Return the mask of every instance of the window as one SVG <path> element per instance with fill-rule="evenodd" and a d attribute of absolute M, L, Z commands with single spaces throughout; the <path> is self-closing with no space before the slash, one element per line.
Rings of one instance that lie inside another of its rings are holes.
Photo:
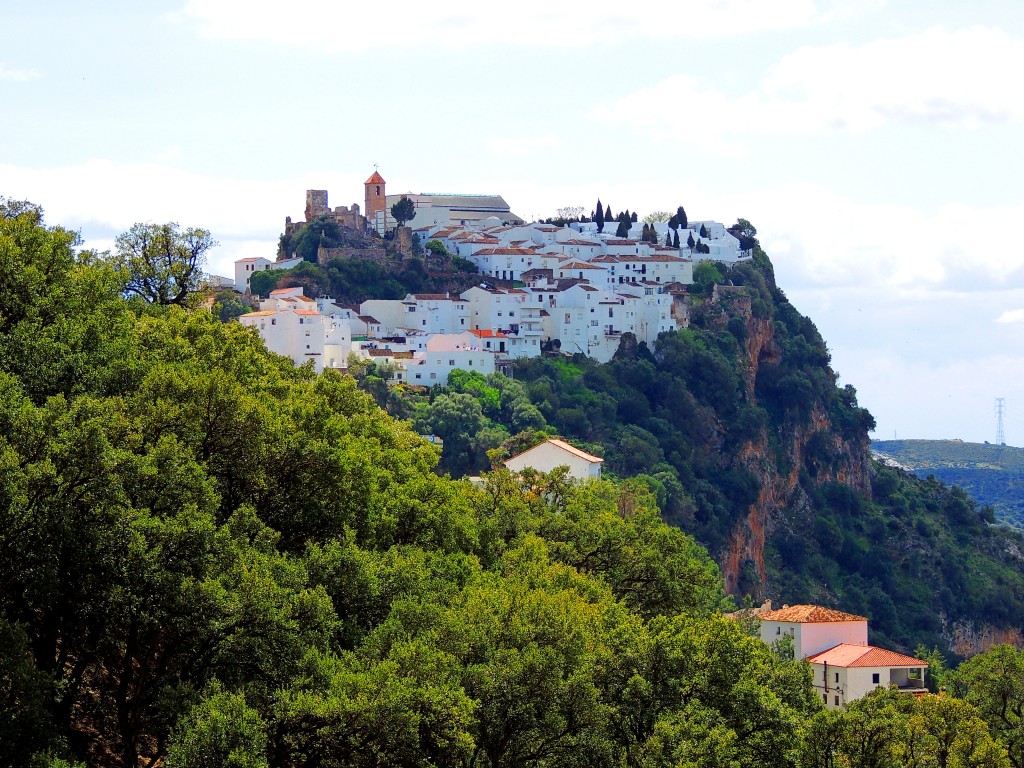
<path fill-rule="evenodd" d="M 299 317 L 299 324 L 304 324 L 304 318 Z"/>
<path fill-rule="evenodd" d="M 436 379 L 437 377 L 437 376 L 436 372 L 433 372 L 429 374 L 431 379 Z"/>
<path fill-rule="evenodd" d="M 422 377 L 420 373 L 416 373 L 415 376 L 416 379 L 421 379 Z"/>
<path fill-rule="evenodd" d="M 381 194 L 381 189 L 379 185 L 377 185 L 376 188 L 376 195 L 380 196 L 379 195 Z"/>
<path fill-rule="evenodd" d="M 827 694 L 822 694 L 823 700 L 823 704 L 824 702 L 827 706 Z"/>
<path fill-rule="evenodd" d="M 424 318 L 422 321 L 421 325 L 424 326 L 428 325 L 427 324 L 427 320 Z"/>
<path fill-rule="evenodd" d="M 834 697 L 834 703 L 837 707 L 839 704 L 839 697 L 840 696 L 836 695 Z"/>
<path fill-rule="evenodd" d="M 776 633 L 777 635 L 781 635 L 781 627 L 777 627 L 776 629 Z"/>
<path fill-rule="evenodd" d="M 872 676 L 872 683 L 875 684 L 879 684 L 880 682 L 880 674 L 878 673 L 873 673 Z"/>
<path fill-rule="evenodd" d="M 454 366 L 455 364 L 455 360 L 450 358 L 448 362 L 449 366 Z"/>
<path fill-rule="evenodd" d="M 835 682 L 838 683 L 839 681 L 839 674 L 837 671 L 835 674 Z"/>
<path fill-rule="evenodd" d="M 272 318 L 274 319 L 271 319 L 271 325 L 276 325 L 276 318 Z"/>

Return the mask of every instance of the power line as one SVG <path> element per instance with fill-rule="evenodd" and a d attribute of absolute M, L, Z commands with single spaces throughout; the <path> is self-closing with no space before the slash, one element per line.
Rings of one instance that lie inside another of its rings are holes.
<path fill-rule="evenodd" d="M 996 428 L 996 445 L 1005 445 L 1004 424 L 1005 398 L 995 398 Z"/>

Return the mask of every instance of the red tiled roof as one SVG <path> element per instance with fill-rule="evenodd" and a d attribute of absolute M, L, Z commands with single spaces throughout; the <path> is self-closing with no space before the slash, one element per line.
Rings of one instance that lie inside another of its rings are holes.
<path fill-rule="evenodd" d="M 559 266 L 559 269 L 600 269 L 602 268 L 592 264 L 578 261 L 573 261 Z"/>
<path fill-rule="evenodd" d="M 302 315 L 319 315 L 320 313 L 314 310 L 295 310 L 293 314 Z"/>
<path fill-rule="evenodd" d="M 377 171 L 376 171 L 368 178 L 364 184 L 385 184 L 386 182 Z"/>
<path fill-rule="evenodd" d="M 836 610 L 814 605 L 794 605 L 764 613 L 759 617 L 764 621 L 772 621 L 798 623 L 814 623 L 867 621 L 866 617 L 846 613 Z"/>
<path fill-rule="evenodd" d="M 636 241 L 625 239 L 610 239 L 605 242 L 609 245 L 637 245 Z"/>
<path fill-rule="evenodd" d="M 417 294 L 412 294 L 415 299 L 420 300 L 449 300 L 449 296 L 445 294 L 415 293 Z"/>
<path fill-rule="evenodd" d="M 488 329 L 475 329 L 468 332 L 481 338 L 507 338 L 506 334 L 496 331 Z"/>
<path fill-rule="evenodd" d="M 919 659 L 901 654 L 890 650 L 864 645 L 842 643 L 806 659 L 809 663 L 820 664 L 827 664 L 831 666 L 844 668 L 859 667 L 928 667 L 927 663 Z"/>

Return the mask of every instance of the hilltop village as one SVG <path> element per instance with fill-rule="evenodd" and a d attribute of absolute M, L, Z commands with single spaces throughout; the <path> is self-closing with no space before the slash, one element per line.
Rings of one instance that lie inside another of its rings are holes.
<path fill-rule="evenodd" d="M 451 371 L 458 369 L 492 373 L 514 358 L 538 357 L 542 352 L 581 353 L 602 362 L 610 360 L 626 333 L 651 346 L 659 334 L 688 326 L 688 310 L 683 298 L 694 279 L 694 265 L 705 258 L 730 264 L 752 257 L 722 223 L 711 221 L 636 222 L 636 218 L 605 224 L 592 220 L 526 224 L 499 195 L 387 194 L 384 179 L 377 171 L 364 183 L 364 208 L 357 204 L 329 209 L 326 190 L 307 190 L 304 222 L 285 221 L 285 235 L 290 237 L 312 222 L 327 217 L 358 239 L 354 248 L 320 248 L 316 258 L 321 264 L 338 257 L 384 261 L 381 237 L 388 236 L 403 251 L 422 246 L 437 261 L 457 259 L 477 272 L 479 283 L 460 293 L 411 293 L 398 300 L 372 299 L 348 306 L 325 296 L 307 296 L 302 287 L 283 287 L 253 298 L 250 281 L 258 271 L 293 269 L 304 259 L 287 252 L 277 259 L 249 258 L 236 261 L 233 288 L 258 303 L 258 310 L 241 316 L 240 322 L 257 329 L 269 348 L 301 365 L 311 360 L 315 370 L 347 367 L 350 355 L 392 365 L 394 382 L 428 386 L 445 384 Z M 396 220 L 392 212 L 397 203 L 407 206 L 406 221 Z"/>

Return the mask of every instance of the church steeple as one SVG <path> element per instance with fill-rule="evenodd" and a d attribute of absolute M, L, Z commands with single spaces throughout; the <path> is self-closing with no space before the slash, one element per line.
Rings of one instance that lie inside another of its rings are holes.
<path fill-rule="evenodd" d="M 364 182 L 365 198 L 364 214 L 368 222 L 376 221 L 377 212 L 386 212 L 386 200 L 385 181 L 376 169 L 373 174 Z"/>

